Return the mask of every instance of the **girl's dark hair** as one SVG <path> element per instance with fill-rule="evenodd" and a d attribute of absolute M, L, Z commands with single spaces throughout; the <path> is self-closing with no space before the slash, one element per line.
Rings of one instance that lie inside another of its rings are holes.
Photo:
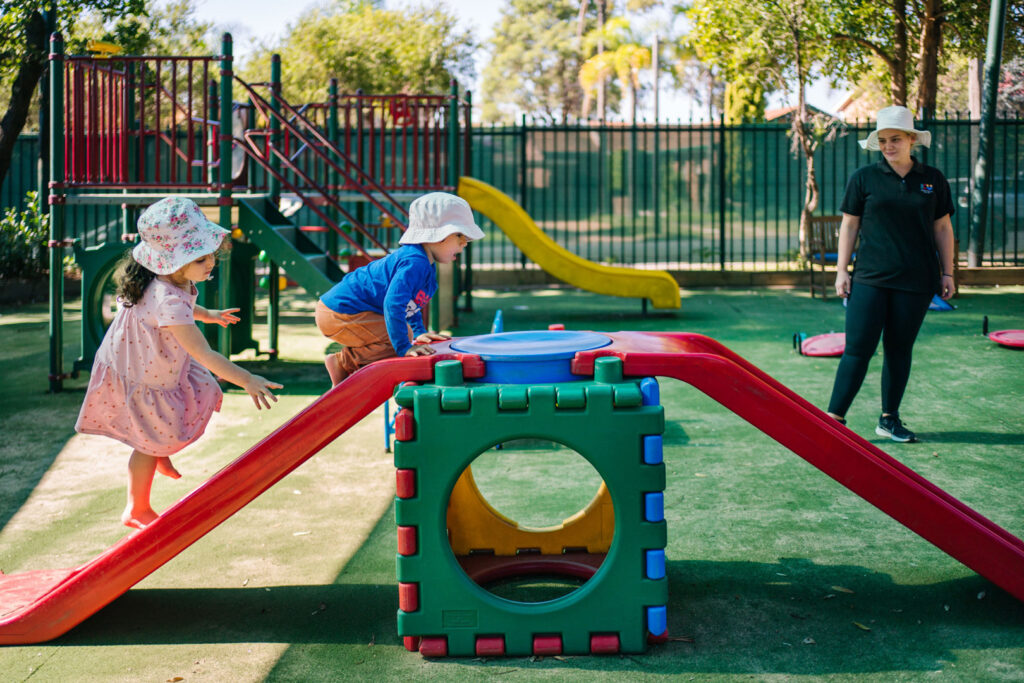
<path fill-rule="evenodd" d="M 116 288 L 117 297 L 121 299 L 124 306 L 131 306 L 137 303 L 141 299 L 146 288 L 157 275 L 140 264 L 132 257 L 132 251 L 128 250 L 123 256 L 117 266 L 113 277 Z"/>

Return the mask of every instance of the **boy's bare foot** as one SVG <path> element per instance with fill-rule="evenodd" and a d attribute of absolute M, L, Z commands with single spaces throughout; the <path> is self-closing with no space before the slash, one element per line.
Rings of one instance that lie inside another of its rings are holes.
<path fill-rule="evenodd" d="M 122 514 L 121 519 L 122 523 L 129 528 L 138 529 L 143 529 L 149 524 L 156 520 L 159 516 L 155 511 L 150 508 L 136 512 L 132 510 L 131 506 L 127 506 Z"/>
<path fill-rule="evenodd" d="M 173 479 L 178 479 L 182 476 L 174 466 L 171 461 L 170 457 L 158 457 L 156 460 L 156 471 L 163 475 Z"/>
<path fill-rule="evenodd" d="M 337 354 L 330 354 L 325 359 L 325 365 L 330 377 L 333 386 L 337 386 L 340 382 L 344 380 L 347 375 L 342 367 Z"/>

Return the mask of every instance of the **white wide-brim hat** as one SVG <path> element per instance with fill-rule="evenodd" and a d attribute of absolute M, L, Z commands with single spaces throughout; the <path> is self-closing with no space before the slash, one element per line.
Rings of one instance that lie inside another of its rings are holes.
<path fill-rule="evenodd" d="M 877 137 L 880 130 L 899 130 L 916 136 L 915 144 L 919 144 L 925 147 L 929 147 L 931 142 L 931 133 L 924 130 L 919 130 L 914 127 L 914 119 L 912 113 L 907 107 L 895 105 L 878 110 L 876 122 L 876 129 L 869 134 L 867 138 L 859 141 L 861 148 L 877 152 L 879 148 Z"/>
<path fill-rule="evenodd" d="M 198 205 L 190 199 L 182 197 L 168 197 L 148 207 L 140 216 L 137 223 L 140 242 L 133 250 L 133 257 L 142 266 L 159 275 L 171 274 L 200 257 L 216 252 L 229 231 L 208 220 Z"/>
<path fill-rule="evenodd" d="M 441 192 L 434 192 L 423 195 L 412 202 L 409 209 L 409 226 L 398 241 L 403 244 L 438 243 L 454 233 L 461 233 L 470 241 L 484 238 L 484 232 L 476 225 L 472 211 L 468 203 L 462 198 L 452 194 Z"/>

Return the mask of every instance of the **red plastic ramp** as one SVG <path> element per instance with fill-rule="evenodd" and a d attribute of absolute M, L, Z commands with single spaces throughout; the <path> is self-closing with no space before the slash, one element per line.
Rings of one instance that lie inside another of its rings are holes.
<path fill-rule="evenodd" d="M 63 634 L 115 599 L 220 524 L 387 400 L 396 385 L 403 381 L 427 381 L 433 378 L 433 364 L 442 359 L 462 359 L 465 377 L 480 376 L 484 368 L 478 357 L 453 354 L 436 355 L 380 361 L 357 371 L 164 512 L 155 522 L 121 540 L 92 561 L 75 569 L 43 570 L 0 576 L 0 644 L 23 644 L 47 641 Z"/>
<path fill-rule="evenodd" d="M 1024 602 L 1024 542 L 845 427 L 777 381 L 715 341 L 701 335 L 660 333 L 612 333 L 613 345 L 577 354 L 572 366 L 575 373 L 593 375 L 594 358 L 606 355 L 622 357 L 624 373 L 631 376 L 667 376 L 689 383 L 741 417 L 843 485 L 942 550 Z"/>

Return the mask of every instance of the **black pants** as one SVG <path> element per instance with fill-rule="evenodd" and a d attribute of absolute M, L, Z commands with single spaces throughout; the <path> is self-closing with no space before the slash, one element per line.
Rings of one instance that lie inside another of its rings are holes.
<path fill-rule="evenodd" d="M 881 386 L 881 404 L 883 413 L 897 415 L 910 374 L 913 346 L 933 295 L 909 292 L 854 283 L 847 304 L 845 328 L 846 336 L 845 350 L 838 367 L 828 411 L 834 415 L 844 416 L 862 385 L 871 358 L 881 337 L 883 348 L 883 362 Z"/>

